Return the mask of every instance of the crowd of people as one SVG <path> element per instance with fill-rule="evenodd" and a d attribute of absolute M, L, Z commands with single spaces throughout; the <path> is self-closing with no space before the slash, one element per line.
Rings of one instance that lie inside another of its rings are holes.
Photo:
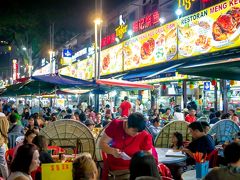
<path fill-rule="evenodd" d="M 207 133 L 211 125 L 216 123 L 222 119 L 230 119 L 239 125 L 239 118 L 231 108 L 228 113 L 223 114 L 219 111 L 212 109 L 208 117 L 209 123 L 205 121 L 197 121 L 198 115 L 196 108 L 190 106 L 187 110 L 181 110 L 179 106 L 172 108 L 154 107 L 148 110 L 147 114 L 143 114 L 143 108 L 140 100 L 138 100 L 134 109 L 126 96 L 120 105 L 117 112 L 113 112 L 110 105 L 103 106 L 99 113 L 94 112 L 94 109 L 85 102 L 71 108 L 62 109 L 56 109 L 36 107 L 31 107 L 27 104 L 23 105 L 23 101 L 19 101 L 17 105 L 4 102 L 0 102 L 0 152 L 1 176 L 5 179 L 11 180 L 26 179 L 41 180 L 41 170 L 38 169 L 44 163 L 55 163 L 48 149 L 48 142 L 45 136 L 39 135 L 40 130 L 55 121 L 63 119 L 79 121 L 87 126 L 92 133 L 94 128 L 102 128 L 106 127 L 103 135 L 100 140 L 100 147 L 107 157 L 107 163 L 100 174 L 95 163 L 90 154 L 82 154 L 73 161 L 73 180 L 88 179 L 108 179 L 110 173 L 116 171 L 122 171 L 121 178 L 134 179 L 149 178 L 150 175 L 153 179 L 160 179 L 164 177 L 177 179 L 181 179 L 181 174 L 185 167 L 195 164 L 193 153 L 200 152 L 207 154 L 211 154 L 215 149 L 215 142 L 212 136 Z M 158 156 L 152 141 L 157 137 L 163 126 L 170 122 L 177 120 L 185 121 L 190 123 L 188 127 L 193 140 L 189 140 L 183 139 L 183 135 L 177 131 L 173 133 L 170 148 L 183 152 L 187 154 L 186 164 L 179 164 L 173 167 L 165 165 L 158 161 Z M 204 179 L 221 179 L 223 173 L 229 180 L 239 178 L 240 159 L 239 142 L 229 144 L 224 150 L 225 162 L 226 168 L 216 168 L 208 174 Z M 11 134 L 18 134 L 14 144 L 11 144 Z M 5 155 L 8 150 L 8 156 Z"/>

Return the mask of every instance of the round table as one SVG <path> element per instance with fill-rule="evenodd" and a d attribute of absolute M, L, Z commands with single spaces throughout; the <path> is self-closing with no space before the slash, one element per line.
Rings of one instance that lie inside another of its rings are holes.
<path fill-rule="evenodd" d="M 158 154 L 158 161 L 165 164 L 172 164 L 181 162 L 186 160 L 187 158 L 186 154 L 184 157 L 166 157 L 165 153 L 166 155 L 166 152 L 171 148 L 156 148 L 156 150 Z"/>
<path fill-rule="evenodd" d="M 196 170 L 191 170 L 184 172 L 182 175 L 182 179 L 185 180 L 199 180 L 201 179 L 197 179 L 196 176 Z M 211 171 L 213 169 L 211 168 L 207 171 Z"/>

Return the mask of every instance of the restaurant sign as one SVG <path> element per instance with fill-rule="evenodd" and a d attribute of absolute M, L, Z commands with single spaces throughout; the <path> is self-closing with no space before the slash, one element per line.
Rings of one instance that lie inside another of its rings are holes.
<path fill-rule="evenodd" d="M 216 5 L 191 15 L 179 19 L 178 24 L 179 31 L 178 36 L 179 39 L 178 44 L 178 58 L 184 58 L 222 50 L 239 46 L 240 42 L 240 18 L 240 0 L 229 0 Z"/>
<path fill-rule="evenodd" d="M 175 21 L 160 27 L 154 29 L 132 38 L 124 42 L 123 48 L 124 66 L 124 70 L 128 70 L 143 67 L 152 65 L 176 59 L 177 51 L 177 22 Z"/>
<path fill-rule="evenodd" d="M 100 75 L 106 75 L 115 73 L 124 71 L 123 70 L 123 54 L 122 49 L 123 45 L 122 43 L 115 46 L 109 48 L 101 52 L 100 72 Z"/>
<path fill-rule="evenodd" d="M 141 31 L 150 27 L 154 25 L 159 23 L 159 20 L 160 16 L 158 11 L 156 11 L 152 13 L 147 15 L 144 17 L 134 22 L 133 22 L 132 26 L 133 32 L 136 32 Z"/>

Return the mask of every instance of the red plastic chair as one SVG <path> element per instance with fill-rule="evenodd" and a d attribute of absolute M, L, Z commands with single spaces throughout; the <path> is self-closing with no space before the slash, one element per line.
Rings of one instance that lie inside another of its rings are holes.
<path fill-rule="evenodd" d="M 12 161 L 15 149 L 16 148 L 11 148 L 13 149 L 8 149 L 5 154 L 5 158 L 8 165 L 10 165 Z"/>
<path fill-rule="evenodd" d="M 65 153 L 65 150 L 62 148 L 58 146 L 48 146 L 48 150 L 53 150 L 53 153 L 51 154 L 55 155 L 59 154 L 61 151 L 61 153 Z"/>
<path fill-rule="evenodd" d="M 167 166 L 162 163 L 159 163 L 158 166 L 158 170 L 161 175 L 161 176 L 170 178 L 171 180 L 173 178 L 170 170 Z"/>
<path fill-rule="evenodd" d="M 218 166 L 217 161 L 218 163 L 218 149 L 214 149 L 209 155 L 208 153 L 207 159 L 209 162 L 209 167 L 212 168 Z"/>
<path fill-rule="evenodd" d="M 161 176 L 161 179 L 164 180 L 174 180 L 174 179 L 169 177 L 163 176 Z"/>

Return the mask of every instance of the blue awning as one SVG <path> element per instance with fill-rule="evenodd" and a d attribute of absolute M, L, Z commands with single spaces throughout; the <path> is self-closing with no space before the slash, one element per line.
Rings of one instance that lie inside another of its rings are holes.
<path fill-rule="evenodd" d="M 57 85 L 76 86 L 93 86 L 94 84 L 95 83 L 84 80 L 75 78 L 62 75 L 56 74 L 49 74 L 47 75 L 33 76 L 30 78 L 36 81 L 40 81 L 49 83 Z"/>
<path fill-rule="evenodd" d="M 131 72 L 123 76 L 123 80 L 134 81 L 138 81 L 151 79 L 155 79 L 168 77 L 172 77 L 176 75 L 176 68 L 184 64 L 182 63 L 178 63 L 180 64 L 170 65 L 164 65 L 164 66 L 153 69 L 148 70 L 144 70 L 133 72 L 131 74 Z"/>

